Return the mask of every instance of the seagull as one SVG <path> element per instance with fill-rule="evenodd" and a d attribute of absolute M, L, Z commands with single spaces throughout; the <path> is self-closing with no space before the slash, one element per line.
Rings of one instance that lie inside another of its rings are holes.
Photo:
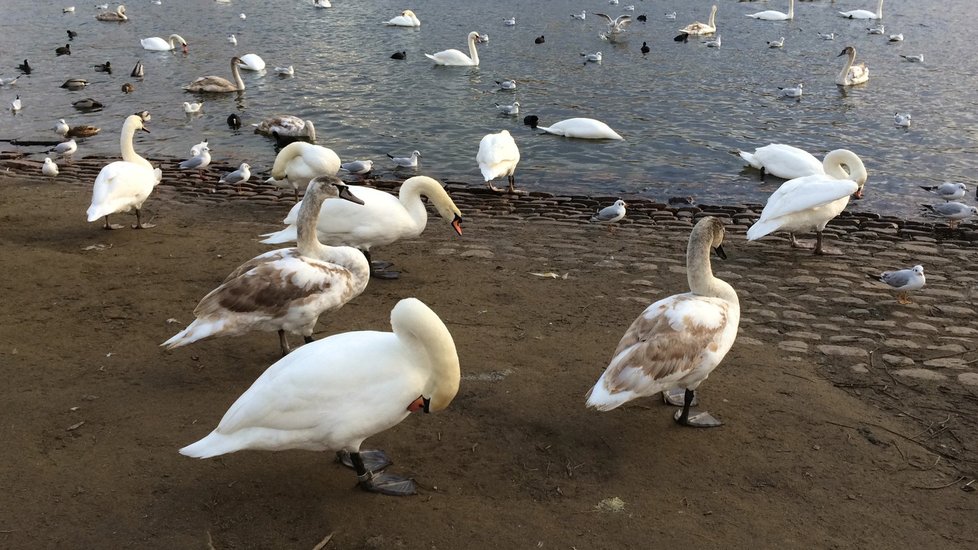
<path fill-rule="evenodd" d="M 900 42 L 904 40 L 904 37 L 902 33 L 898 34 L 889 35 L 888 37 L 888 41 L 891 42 Z"/>
<path fill-rule="evenodd" d="M 635 11 L 635 6 L 633 5 L 628 5 L 623 8 L 623 11 Z"/>
<path fill-rule="evenodd" d="M 286 67 L 275 67 L 274 69 L 276 73 L 280 76 L 294 76 L 294 69 L 293 65 L 290 65 Z"/>
<path fill-rule="evenodd" d="M 721 35 L 717 34 L 715 38 L 706 42 L 706 46 L 708 47 L 715 48 L 720 48 L 721 46 Z"/>
<path fill-rule="evenodd" d="M 677 18 L 677 12 L 676 13 L 675 11 L 664 14 L 665 19 L 668 20 L 676 20 Z"/>
<path fill-rule="evenodd" d="M 516 24 L 516 20 L 515 16 L 508 19 L 504 19 L 504 22 L 503 20 L 505 26 L 515 26 Z"/>
<path fill-rule="evenodd" d="M 247 17 L 245 13 L 240 13 L 239 17 L 242 21 L 243 20 L 247 19 Z"/>
<path fill-rule="evenodd" d="M 22 103 L 20 98 L 18 94 L 13 101 L 11 103 L 11 111 L 15 112 L 15 113 L 22 109 Z"/>
<path fill-rule="evenodd" d="M 196 156 L 200 155 L 202 151 L 205 147 L 209 148 L 208 140 L 205 140 L 191 147 L 190 152 L 191 156 Z"/>
<path fill-rule="evenodd" d="M 68 7 L 64 7 L 63 9 L 63 13 L 74 13 L 75 9 L 75 7 L 74 6 L 70 6 Z"/>
<path fill-rule="evenodd" d="M 235 34 L 228 34 L 227 41 L 233 45 L 237 45 L 237 40 Z"/>
<path fill-rule="evenodd" d="M 867 275 L 869 278 L 883 282 L 893 289 L 897 291 L 897 298 L 899 303 L 904 305 L 912 303 L 909 297 L 908 292 L 912 290 L 917 290 L 923 287 L 925 283 L 924 269 L 922 265 L 916 265 L 912 268 L 895 271 L 887 271 L 877 276 Z"/>
<path fill-rule="evenodd" d="M 571 17 L 578 20 L 582 20 L 582 21 L 586 19 L 586 11 L 582 10 L 583 11 L 579 14 L 571 14 Z"/>
<path fill-rule="evenodd" d="M 799 83 L 797 87 L 778 87 L 781 96 L 791 98 L 798 98 L 802 97 L 803 93 L 803 84 Z"/>
<path fill-rule="evenodd" d="M 50 150 L 48 152 L 53 152 L 59 155 L 63 158 L 67 158 L 77 151 L 77 143 L 73 138 L 66 141 L 60 143 Z"/>
<path fill-rule="evenodd" d="M 41 170 L 43 175 L 49 177 L 55 177 L 59 174 L 59 170 L 58 166 L 50 157 L 46 157 Z"/>
<path fill-rule="evenodd" d="M 773 41 L 768 41 L 767 44 L 769 48 L 783 48 L 785 38 L 783 36 L 778 39 L 779 40 Z"/>
<path fill-rule="evenodd" d="M 203 147 L 201 147 L 198 154 L 180 163 L 178 167 L 182 170 L 190 170 L 195 169 L 201 171 L 209 165 L 211 161 L 210 148 L 205 144 Z"/>
<path fill-rule="evenodd" d="M 489 41 L 489 35 L 485 33 L 479 35 L 478 40 L 479 43 L 488 43 Z"/>
<path fill-rule="evenodd" d="M 497 85 L 499 85 L 500 89 L 505 90 L 514 90 L 517 88 L 517 84 L 515 80 L 507 80 L 503 81 L 495 81 Z"/>
<path fill-rule="evenodd" d="M 240 193 L 241 184 L 247 182 L 251 176 L 250 165 L 247 163 L 241 163 L 238 169 L 223 176 L 218 183 L 224 183 L 236 185 L 238 193 Z"/>
<path fill-rule="evenodd" d="M 619 199 L 613 205 L 603 208 L 592 216 L 589 220 L 593 223 L 611 224 L 619 221 L 625 217 L 627 204 L 623 200 Z"/>
<path fill-rule="evenodd" d="M 519 111 L 520 103 L 517 101 L 509 105 L 496 103 L 495 105 L 500 112 L 507 115 L 513 116 L 518 115 Z"/>
<path fill-rule="evenodd" d="M 902 53 L 900 57 L 909 62 L 922 62 L 924 57 L 923 54 L 913 55 L 902 55 Z"/>
<path fill-rule="evenodd" d="M 619 0 L 608 0 L 608 4 L 611 5 L 617 5 L 619 4 Z"/>
<path fill-rule="evenodd" d="M 895 113 L 894 118 L 894 125 L 905 128 L 909 128 L 911 124 L 911 113 Z"/>
<path fill-rule="evenodd" d="M 10 78 L 11 79 L 6 79 L 0 78 L 0 87 L 11 85 L 15 83 L 20 78 L 20 74 L 16 77 Z"/>
<path fill-rule="evenodd" d="M 66 136 L 70 128 L 65 119 L 59 119 L 57 123 L 55 128 L 55 132 L 62 136 Z"/>
<path fill-rule="evenodd" d="M 963 183 L 946 182 L 936 186 L 920 186 L 921 188 L 934 194 L 947 201 L 963 199 L 967 192 L 967 186 Z"/>
<path fill-rule="evenodd" d="M 197 114 L 201 112 L 202 106 L 202 102 L 183 102 L 183 109 L 186 114 Z"/>
<path fill-rule="evenodd" d="M 588 53 L 584 53 L 583 51 L 580 55 L 585 57 L 585 64 L 588 62 L 593 62 L 600 63 L 602 60 L 602 52 Z"/>
<path fill-rule="evenodd" d="M 415 149 L 409 157 L 394 157 L 388 153 L 387 155 L 394 163 L 398 167 L 413 168 L 417 168 L 419 163 L 418 159 L 421 157 L 421 153 Z"/>
<path fill-rule="evenodd" d="M 406 59 L 406 51 L 398 51 L 396 52 L 390 56 L 391 59 L 402 60 Z"/>
<path fill-rule="evenodd" d="M 963 220 L 971 217 L 978 213 L 978 208 L 966 205 L 959 202 L 951 201 L 936 205 L 921 205 L 925 208 L 930 210 L 938 215 L 948 219 L 949 229 L 955 229 L 959 223 Z"/>
<path fill-rule="evenodd" d="M 372 170 L 373 162 L 372 160 L 357 160 L 340 164 L 340 170 L 344 170 L 352 174 L 361 175 L 368 173 Z"/>
<path fill-rule="evenodd" d="M 631 16 L 627 15 L 620 15 L 613 20 L 609 15 L 601 13 L 594 13 L 594 15 L 605 18 L 608 26 L 610 34 L 618 34 L 624 32 L 626 27 L 631 23 Z"/>
<path fill-rule="evenodd" d="M 880 24 L 874 27 L 868 27 L 867 30 L 868 34 L 875 35 L 881 35 L 885 33 L 885 28 L 883 24 Z"/>

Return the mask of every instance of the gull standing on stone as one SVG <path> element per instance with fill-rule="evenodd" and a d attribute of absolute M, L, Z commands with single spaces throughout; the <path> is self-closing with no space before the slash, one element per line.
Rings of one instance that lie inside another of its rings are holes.
<path fill-rule="evenodd" d="M 199 149 L 197 154 L 191 158 L 184 161 L 179 164 L 179 168 L 182 170 L 202 170 L 210 164 L 211 160 L 210 150 L 206 143 Z"/>
<path fill-rule="evenodd" d="M 936 214 L 947 219 L 949 224 L 949 229 L 953 230 L 964 220 L 970 218 L 978 213 L 978 208 L 966 205 L 959 202 L 950 201 L 942 204 L 934 205 L 922 205 L 923 207 L 932 211 Z"/>
<path fill-rule="evenodd" d="M 592 216 L 589 220 L 593 223 L 611 224 L 619 221 L 625 217 L 627 205 L 624 200 L 618 199 L 613 205 L 603 208 Z"/>
<path fill-rule="evenodd" d="M 58 166 L 50 157 L 46 157 L 41 170 L 43 175 L 49 177 L 55 177 L 59 174 L 59 170 Z"/>
<path fill-rule="evenodd" d="M 225 183 L 235 185 L 239 194 L 241 190 L 241 184 L 248 181 L 251 176 L 250 165 L 247 163 L 241 163 L 238 169 L 225 175 L 219 180 L 218 184 Z"/>
<path fill-rule="evenodd" d="M 923 287 L 925 283 L 924 269 L 922 265 L 916 265 L 912 268 L 895 271 L 887 271 L 878 276 L 868 275 L 869 278 L 883 282 L 893 289 L 897 291 L 897 299 L 899 303 L 904 305 L 912 303 L 908 294 L 910 290 L 917 290 Z"/>

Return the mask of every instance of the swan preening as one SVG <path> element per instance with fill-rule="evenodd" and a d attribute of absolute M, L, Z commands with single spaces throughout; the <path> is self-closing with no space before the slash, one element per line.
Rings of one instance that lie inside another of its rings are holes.
<path fill-rule="evenodd" d="M 392 463 L 382 451 L 361 451 L 361 445 L 366 438 L 396 426 L 413 412 L 445 410 L 458 392 L 460 380 L 459 359 L 452 336 L 437 314 L 417 298 L 406 298 L 397 303 L 391 311 L 390 321 L 392 332 L 366 331 L 340 333 L 302 347 L 270 366 L 229 408 L 215 430 L 202 439 L 179 450 L 185 456 L 206 458 L 247 449 L 260 450 L 298 449 L 316 451 L 336 451 L 355 469 L 359 487 L 363 490 L 391 495 L 410 495 L 417 491 L 412 480 L 381 471 Z"/>
<path fill-rule="evenodd" d="M 715 3 L 711 8 L 710 16 L 707 23 L 697 22 L 692 23 L 681 29 L 680 32 L 689 35 L 702 35 L 716 33 L 715 17 L 718 9 Z"/>
<path fill-rule="evenodd" d="M 231 70 L 234 83 L 218 76 L 211 76 L 199 77 L 183 88 L 186 90 L 192 92 L 222 93 L 227 92 L 244 91 L 245 85 L 240 75 L 239 66 L 241 63 L 241 59 L 237 57 L 232 57 L 230 63 Z"/>
<path fill-rule="evenodd" d="M 520 160 L 520 152 L 513 138 L 507 130 L 503 130 L 497 133 L 487 135 L 482 138 L 476 158 L 477 163 L 489 189 L 499 192 L 504 191 L 492 185 L 492 180 L 505 176 L 508 180 L 510 193 L 516 193 L 514 172 Z"/>
<path fill-rule="evenodd" d="M 788 231 L 791 235 L 791 244 L 797 247 L 802 246 L 795 238 L 794 233 L 813 230 L 818 234 L 814 254 L 825 254 L 822 244 L 822 232 L 827 224 L 844 210 L 852 196 L 860 198 L 868 176 L 864 165 L 859 157 L 849 150 L 839 149 L 827 154 L 823 161 L 823 173 L 792 179 L 783 183 L 769 198 L 758 221 L 748 229 L 747 238 L 752 241 L 776 231 Z M 848 173 L 843 169 L 843 165 L 849 169 Z"/>
<path fill-rule="evenodd" d="M 260 255 L 244 263 L 228 275 L 222 284 L 206 295 L 194 310 L 195 319 L 187 328 L 160 345 L 168 349 L 179 347 L 210 337 L 239 335 L 254 331 L 278 331 L 282 355 L 289 353 L 290 349 L 285 333 L 290 332 L 303 335 L 307 343 L 312 340 L 312 333 L 321 314 L 338 309 L 361 293 L 369 281 L 369 265 L 361 252 L 351 247 L 323 245 L 316 237 L 315 228 L 322 204 L 329 199 L 343 199 L 357 204 L 361 202 L 337 177 L 325 176 L 312 181 L 301 204 L 297 222 L 298 234 L 297 247 L 274 250 Z"/>
<path fill-rule="evenodd" d="M 467 41 L 469 52 L 469 56 L 456 49 L 451 49 L 438 52 L 434 54 L 425 54 L 425 56 L 432 60 L 438 65 L 453 66 L 479 66 L 479 59 L 476 44 L 480 39 L 480 33 L 473 31 L 467 35 Z"/>
<path fill-rule="evenodd" d="M 922 265 L 916 265 L 909 269 L 904 269 L 896 271 L 890 271 L 884 272 L 877 276 L 868 275 L 869 278 L 883 282 L 897 292 L 897 297 L 898 303 L 906 305 L 912 303 L 910 298 L 908 292 L 912 290 L 917 290 L 921 288 L 925 285 L 925 281 L 924 269 Z"/>
<path fill-rule="evenodd" d="M 869 77 L 869 73 L 868 69 L 864 63 L 854 65 L 854 61 L 856 56 L 856 49 L 852 46 L 847 46 L 838 56 L 846 55 L 847 59 L 846 63 L 836 78 L 836 84 L 842 86 L 849 86 L 861 84 L 867 82 Z"/>
<path fill-rule="evenodd" d="M 426 227 L 428 216 L 422 197 L 427 197 L 440 215 L 459 236 L 462 232 L 462 214 L 438 180 L 425 176 L 415 176 L 403 182 L 396 197 L 384 191 L 369 187 L 354 187 L 353 191 L 364 202 L 361 206 L 338 201 L 323 203 L 317 227 L 319 238 L 324 242 L 355 247 L 363 251 L 369 258 L 371 248 L 390 244 L 402 239 L 419 237 Z M 284 221 L 288 226 L 280 231 L 263 235 L 265 244 L 276 244 L 294 241 L 297 237 L 298 207 L 294 207 Z M 386 278 L 396 277 L 396 272 L 387 271 L 380 275 Z"/>
<path fill-rule="evenodd" d="M 118 5 L 115 11 L 104 11 L 96 14 L 95 18 L 100 21 L 119 22 L 129 21 L 126 15 L 126 9 L 124 5 Z"/>
<path fill-rule="evenodd" d="M 312 142 L 316 142 L 316 135 L 315 128 L 311 120 L 305 120 L 293 115 L 274 115 L 254 124 L 256 133 L 271 137 L 288 137 L 306 140 Z"/>
<path fill-rule="evenodd" d="M 794 0 L 789 0 L 789 5 L 788 12 L 785 13 L 773 10 L 767 10 L 751 14 L 746 14 L 747 17 L 761 20 L 774 21 L 780 21 L 793 20 L 794 12 Z"/>
<path fill-rule="evenodd" d="M 385 23 L 389 26 L 412 27 L 420 27 L 421 22 L 412 10 L 405 10 L 398 16 L 393 18 Z"/>
<path fill-rule="evenodd" d="M 777 177 L 785 179 L 791 179 L 824 173 L 823 163 L 806 151 L 789 145 L 781 144 L 771 144 L 758 148 L 752 153 L 742 151 L 738 154 L 753 167 L 761 171 L 762 178 L 768 173 Z"/>
<path fill-rule="evenodd" d="M 170 34 L 167 40 L 160 37 L 153 37 L 141 39 L 140 43 L 145 50 L 154 51 L 169 51 L 176 49 L 176 44 L 180 43 L 183 53 L 188 53 L 188 43 L 180 35 L 174 34 Z"/>
<path fill-rule="evenodd" d="M 240 64 L 242 69 L 258 72 L 264 70 L 266 66 L 265 62 L 259 55 L 252 53 L 241 55 L 240 59 L 241 63 Z"/>
<path fill-rule="evenodd" d="M 538 116 L 530 115 L 524 118 L 524 124 L 534 129 L 539 129 L 545 132 L 570 138 L 589 139 L 601 139 L 624 140 L 621 136 L 606 124 L 598 120 L 587 118 L 573 118 L 560 121 L 548 127 L 538 125 Z"/>
<path fill-rule="evenodd" d="M 627 330 L 618 345 L 607 368 L 587 395 L 587 406 L 603 411 L 611 410 L 631 400 L 678 388 L 685 390 L 682 410 L 677 412 L 674 418 L 679 424 L 697 427 L 709 427 L 721 425 L 719 421 L 706 412 L 690 411 L 696 389 L 720 363 L 735 341 L 739 327 L 740 309 L 737 293 L 729 284 L 713 276 L 710 259 L 711 250 L 715 249 L 719 257 L 726 258 L 721 245 L 725 234 L 722 221 L 712 217 L 704 217 L 693 227 L 687 247 L 687 274 L 690 292 L 667 297 L 648 306 Z"/>
<path fill-rule="evenodd" d="M 883 4 L 883 0 L 878 0 L 877 9 L 875 13 L 863 9 L 844 12 L 839 12 L 840 16 L 852 19 L 865 19 L 878 20 L 883 18 L 882 10 Z"/>
<path fill-rule="evenodd" d="M 145 224 L 141 222 L 140 208 L 162 177 L 161 170 L 155 168 L 145 159 L 137 154 L 132 146 L 136 130 L 149 131 L 143 124 L 143 119 L 137 115 L 129 115 L 123 125 L 120 138 L 120 147 L 123 160 L 110 163 L 101 169 L 94 183 L 92 201 L 87 211 L 87 221 L 91 222 L 104 217 L 104 229 L 118 229 L 123 226 L 110 224 L 108 218 L 110 214 L 129 211 L 135 209 L 137 223 L 132 227 L 140 229 L 153 227 L 153 224 Z"/>

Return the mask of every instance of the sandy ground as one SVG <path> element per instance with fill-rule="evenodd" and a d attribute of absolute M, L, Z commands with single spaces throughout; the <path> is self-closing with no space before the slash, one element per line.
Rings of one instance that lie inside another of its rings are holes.
<path fill-rule="evenodd" d="M 616 233 L 584 224 L 538 221 L 468 212 L 462 238 L 434 217 L 422 238 L 374 252 L 405 271 L 400 281 L 372 281 L 364 293 L 337 313 L 321 319 L 316 338 L 347 330 L 388 329 L 389 310 L 401 297 L 418 296 L 440 314 L 455 338 L 463 373 L 462 387 L 448 411 L 416 416 L 366 442 L 391 454 L 396 472 L 416 478 L 421 495 L 397 499 L 355 489 L 355 477 L 326 454 L 306 452 L 243 452 L 203 461 L 182 457 L 176 450 L 210 432 L 231 403 L 278 357 L 277 337 L 270 333 L 215 339 L 166 353 L 157 346 L 188 323 L 195 303 L 237 265 L 267 249 L 255 236 L 275 227 L 285 208 L 243 203 L 187 203 L 156 195 L 146 204 L 156 229 L 107 232 L 83 221 L 91 184 L 0 177 L 0 255 L 3 268 L 0 330 L 2 449 L 0 512 L 0 548 L 311 548 L 331 534 L 327 548 L 975 548 L 978 543 L 978 494 L 960 489 L 974 474 L 975 424 L 957 434 L 971 458 L 953 462 L 936 455 L 927 439 L 907 440 L 922 427 L 834 384 L 812 354 L 790 364 L 778 334 L 751 331 L 751 301 L 743 290 L 745 344 L 739 342 L 701 389 L 701 402 L 726 424 L 710 431 L 675 426 L 670 407 L 649 398 L 605 414 L 584 409 L 584 394 L 601 373 L 624 330 L 649 302 L 687 288 L 681 269 L 688 228 L 629 226 Z M 734 272 L 765 259 L 774 246 L 747 246 L 742 235 L 730 235 L 723 271 Z M 937 383 L 917 385 L 942 401 Z M 552 280 L 528 274 L 551 271 L 569 276 Z"/>

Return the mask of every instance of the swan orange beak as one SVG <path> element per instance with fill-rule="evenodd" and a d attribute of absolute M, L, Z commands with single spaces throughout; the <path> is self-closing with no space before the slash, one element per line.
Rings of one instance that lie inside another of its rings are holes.
<path fill-rule="evenodd" d="M 462 220 L 460 216 L 456 214 L 454 218 L 451 223 L 452 227 L 456 232 L 460 237 L 462 234 L 462 228 L 461 224 Z"/>
<path fill-rule="evenodd" d="M 182 46 L 182 50 L 185 55 L 189 53 L 189 49 L 187 44 L 183 44 Z"/>
<path fill-rule="evenodd" d="M 862 199 L 863 197 L 863 190 L 864 189 L 860 188 L 853 194 L 853 198 L 858 199 Z"/>

